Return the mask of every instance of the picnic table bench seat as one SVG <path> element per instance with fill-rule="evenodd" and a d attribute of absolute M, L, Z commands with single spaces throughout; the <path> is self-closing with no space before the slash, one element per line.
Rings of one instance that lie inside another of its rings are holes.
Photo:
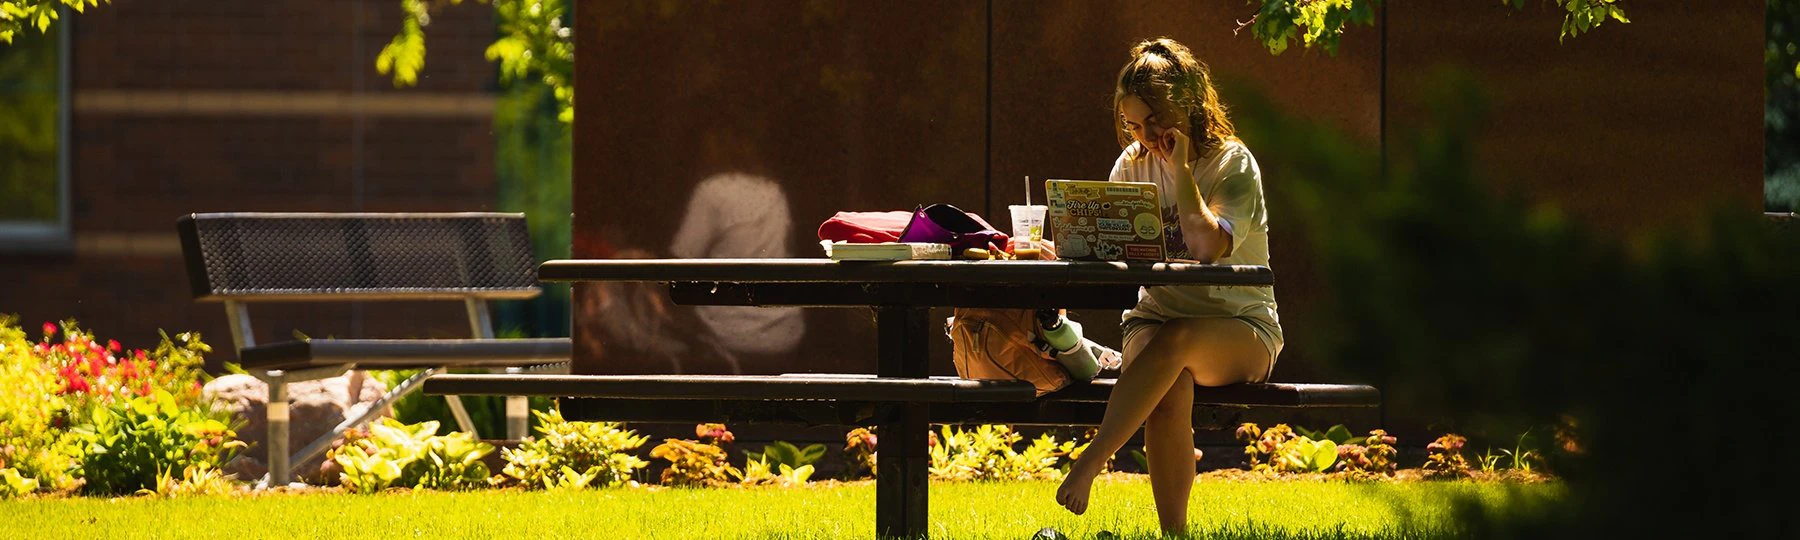
<path fill-rule="evenodd" d="M 1038 401 L 1030 382 L 1006 380 L 975 380 L 946 376 L 919 378 L 881 378 L 871 374 L 807 374 L 766 375 L 513 375 L 447 374 L 433 377 L 424 383 L 427 394 L 466 395 L 545 395 L 565 397 L 637 399 L 700 399 L 894 401 L 951 402 L 976 401 Z M 1379 402 L 1379 391 L 1370 386 L 1334 384 L 1254 383 L 1196 389 L 1196 402 L 1258 406 L 1347 406 L 1370 405 Z M 1106 402 L 1117 379 L 1099 378 L 1075 383 L 1040 398 L 1047 401 Z"/>
<path fill-rule="evenodd" d="M 424 383 L 427 394 L 468 395 L 511 395 L 516 394 L 647 400 L 680 400 L 685 399 L 763 401 L 903 401 L 933 403 L 948 403 L 974 401 L 1022 401 L 1031 399 L 1034 394 L 1031 386 L 1013 381 L 981 381 L 952 378 L 887 378 L 834 376 L 668 375 L 513 375 L 450 374 L 431 377 Z"/>
<path fill-rule="evenodd" d="M 657 422 L 741 422 L 822 425 L 876 425 L 887 416 L 882 403 L 928 403 L 933 424 L 1004 423 L 1027 425 L 1097 425 L 1116 380 L 1107 377 L 1078 383 L 1039 398 L 1030 382 L 971 380 L 954 377 L 899 378 L 860 374 L 706 375 L 443 374 L 425 380 L 426 394 L 463 395 L 538 395 L 583 398 L 571 416 L 618 421 Z M 1197 427 L 1228 427 L 1250 419 L 1309 417 L 1367 420 L 1378 414 L 1380 391 L 1365 385 L 1262 383 L 1196 388 Z"/>

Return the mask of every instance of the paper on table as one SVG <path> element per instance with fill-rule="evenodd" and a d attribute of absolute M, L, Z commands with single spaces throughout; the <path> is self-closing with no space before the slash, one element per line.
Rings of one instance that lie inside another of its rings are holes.
<path fill-rule="evenodd" d="M 828 257 L 837 260 L 889 261 L 900 260 L 947 260 L 951 258 L 950 245 L 937 243 L 902 243 L 896 242 L 874 243 L 861 243 L 833 242 L 825 240 L 820 242 Z"/>

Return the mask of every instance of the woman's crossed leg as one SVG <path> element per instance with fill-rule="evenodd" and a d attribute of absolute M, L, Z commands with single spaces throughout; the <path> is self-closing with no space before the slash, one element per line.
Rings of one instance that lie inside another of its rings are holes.
<path fill-rule="evenodd" d="M 1184 531 L 1188 498 L 1194 479 L 1192 412 L 1195 385 L 1214 386 L 1260 381 L 1267 375 L 1271 360 L 1268 350 L 1246 322 L 1229 318 L 1189 318 L 1171 320 L 1137 333 L 1125 345 L 1126 364 L 1110 396 L 1099 431 L 1065 478 L 1057 493 L 1057 502 L 1078 515 L 1086 511 L 1092 483 L 1107 458 L 1119 450 L 1140 425 L 1145 426 L 1146 453 L 1160 523 L 1166 532 Z"/>

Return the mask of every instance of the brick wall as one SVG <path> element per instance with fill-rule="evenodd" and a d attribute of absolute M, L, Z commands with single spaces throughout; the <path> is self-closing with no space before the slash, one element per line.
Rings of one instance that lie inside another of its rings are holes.
<path fill-rule="evenodd" d="M 436 14 L 428 30 L 428 61 L 417 88 L 397 89 L 373 68 L 374 57 L 399 26 L 399 2 L 380 0 L 275 0 L 259 2 L 176 0 L 119 0 L 70 18 L 71 131 L 69 147 L 73 246 L 66 254 L 0 252 L 0 313 L 19 313 L 29 329 L 44 321 L 74 316 L 89 328 L 133 346 L 151 346 L 158 330 L 200 330 L 219 351 L 216 361 L 234 357 L 222 307 L 190 300 L 173 224 L 182 213 L 219 211 L 492 211 L 495 201 L 492 125 L 495 71 L 481 53 L 494 34 L 491 10 L 479 5 L 457 6 Z M 468 332 L 461 307 L 452 303 L 388 305 L 255 305 L 250 309 L 261 340 L 285 338 L 297 329 L 313 336 L 359 337 L 460 336 Z"/>

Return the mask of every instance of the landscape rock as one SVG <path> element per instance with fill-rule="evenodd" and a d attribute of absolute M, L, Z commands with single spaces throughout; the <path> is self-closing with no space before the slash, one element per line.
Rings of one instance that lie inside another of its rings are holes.
<path fill-rule="evenodd" d="M 289 453 L 296 452 L 346 419 L 352 410 L 360 411 L 380 398 L 386 391 L 385 385 L 358 372 L 350 372 L 333 378 L 292 383 L 288 385 L 290 421 Z M 215 399 L 219 407 L 231 411 L 241 426 L 237 432 L 238 438 L 250 445 L 238 458 L 225 465 L 224 472 L 236 474 L 240 480 L 256 480 L 267 472 L 267 423 L 265 414 L 268 394 L 267 384 L 251 375 L 234 374 L 216 378 L 205 385 L 204 392 Z M 295 477 L 314 483 L 335 483 L 335 475 L 322 475 L 323 454 L 305 462 L 292 464 Z M 385 410 L 380 416 L 391 416 L 391 410 Z"/>

